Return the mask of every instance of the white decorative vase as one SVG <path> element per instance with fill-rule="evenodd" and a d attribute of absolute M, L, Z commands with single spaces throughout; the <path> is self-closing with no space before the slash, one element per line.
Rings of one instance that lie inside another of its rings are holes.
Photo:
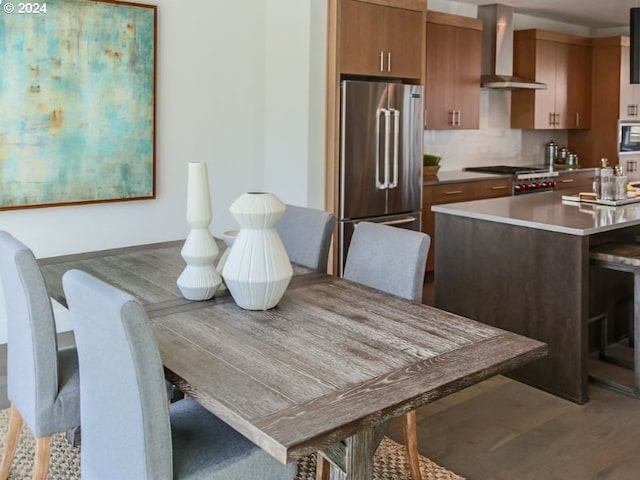
<path fill-rule="evenodd" d="M 215 241 L 208 229 L 212 216 L 207 170 L 206 164 L 202 162 L 190 162 L 188 166 L 187 207 L 187 220 L 190 225 L 191 229 L 183 246 L 181 254 L 187 265 L 177 280 L 177 284 L 183 296 L 190 300 L 205 300 L 213 297 L 222 282 L 221 275 L 216 271 L 215 260 L 219 252 Z"/>
<path fill-rule="evenodd" d="M 231 205 L 230 211 L 241 227 L 228 255 L 223 270 L 223 276 L 226 285 L 235 301 L 240 307 L 251 310 L 267 310 L 277 305 L 286 290 L 293 273 L 290 261 L 275 226 L 282 217 L 286 208 L 283 202 L 272 193 L 250 192 L 242 195 Z"/>

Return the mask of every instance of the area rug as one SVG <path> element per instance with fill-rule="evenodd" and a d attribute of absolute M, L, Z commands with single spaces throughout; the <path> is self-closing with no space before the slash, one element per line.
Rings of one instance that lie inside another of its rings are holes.
<path fill-rule="evenodd" d="M 64 434 L 57 434 L 53 437 L 51 449 L 51 460 L 49 469 L 48 480 L 78 480 L 80 476 L 80 448 L 71 446 L 67 441 Z M 408 466 L 405 461 L 405 451 L 403 446 L 385 437 L 376 452 L 374 466 L 374 480 L 409 480 Z M 22 480 L 30 480 L 32 471 L 34 448 L 33 438 L 27 427 L 23 426 L 20 440 L 13 463 L 9 479 Z M 420 462 L 421 471 L 423 480 L 464 480 L 463 478 L 436 464 L 427 458 L 421 457 Z M 315 480 L 315 454 L 298 461 L 298 472 L 294 480 Z M 0 449 L 4 451 L 5 440 L 8 423 L 8 409 L 0 410 Z"/>

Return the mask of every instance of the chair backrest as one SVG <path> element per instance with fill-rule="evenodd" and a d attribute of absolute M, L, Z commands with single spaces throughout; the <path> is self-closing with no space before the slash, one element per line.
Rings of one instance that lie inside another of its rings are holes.
<path fill-rule="evenodd" d="M 39 436 L 41 427 L 51 421 L 50 412 L 58 392 L 58 379 L 57 338 L 54 316 L 50 298 L 39 265 L 31 250 L 6 231 L 0 231 L 0 277 L 2 282 L 7 313 L 8 328 L 7 363 L 7 386 L 8 396 L 34 434 Z"/>
<path fill-rule="evenodd" d="M 286 210 L 283 217 L 276 226 L 279 235 L 284 245 L 290 260 L 294 263 L 326 273 L 330 243 L 335 224 L 335 214 L 321 210 L 291 205 L 286 205 Z"/>
<path fill-rule="evenodd" d="M 400 228 L 387 225 L 368 222 L 359 222 L 354 231 L 349 248 L 343 275 L 346 279 L 414 301 L 421 302 L 426 264 L 426 260 L 430 244 L 430 237 L 424 233 Z"/>
<path fill-rule="evenodd" d="M 172 450 L 168 405 L 161 359 L 145 310 L 137 300 L 130 295 L 84 272 L 71 270 L 63 275 L 63 286 L 73 322 L 80 368 L 81 423 L 82 433 L 81 466 L 82 478 L 99 479 L 167 479 L 172 477 Z"/>

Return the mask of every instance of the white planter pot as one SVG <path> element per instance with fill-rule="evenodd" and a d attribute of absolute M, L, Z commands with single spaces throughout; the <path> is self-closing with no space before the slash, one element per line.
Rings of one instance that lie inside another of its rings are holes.
<path fill-rule="evenodd" d="M 243 308 L 251 310 L 266 310 L 276 306 L 285 292 L 293 273 L 290 261 L 275 226 L 282 217 L 286 208 L 283 202 L 271 193 L 244 193 L 230 206 L 230 211 L 241 227 L 226 259 L 222 274 L 226 285 L 237 304 Z"/>

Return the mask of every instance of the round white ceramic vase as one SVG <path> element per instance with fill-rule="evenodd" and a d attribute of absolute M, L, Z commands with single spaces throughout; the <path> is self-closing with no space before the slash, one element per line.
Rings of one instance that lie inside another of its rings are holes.
<path fill-rule="evenodd" d="M 280 199 L 271 193 L 257 192 L 250 192 L 242 195 L 231 205 L 230 211 L 241 227 L 226 259 L 222 275 L 226 285 L 235 301 L 240 307 L 251 310 L 266 310 L 276 306 L 285 292 L 293 273 L 290 261 L 275 226 L 284 214 L 286 207 Z"/>
<path fill-rule="evenodd" d="M 177 280 L 177 285 L 184 297 L 190 300 L 205 300 L 214 296 L 222 281 L 220 276 L 216 269 L 215 260 L 219 253 L 217 245 L 208 228 L 212 217 L 210 196 L 206 164 L 202 162 L 190 162 L 188 168 L 187 205 L 187 220 L 191 227 L 191 229 L 180 253 L 187 265 Z"/>

